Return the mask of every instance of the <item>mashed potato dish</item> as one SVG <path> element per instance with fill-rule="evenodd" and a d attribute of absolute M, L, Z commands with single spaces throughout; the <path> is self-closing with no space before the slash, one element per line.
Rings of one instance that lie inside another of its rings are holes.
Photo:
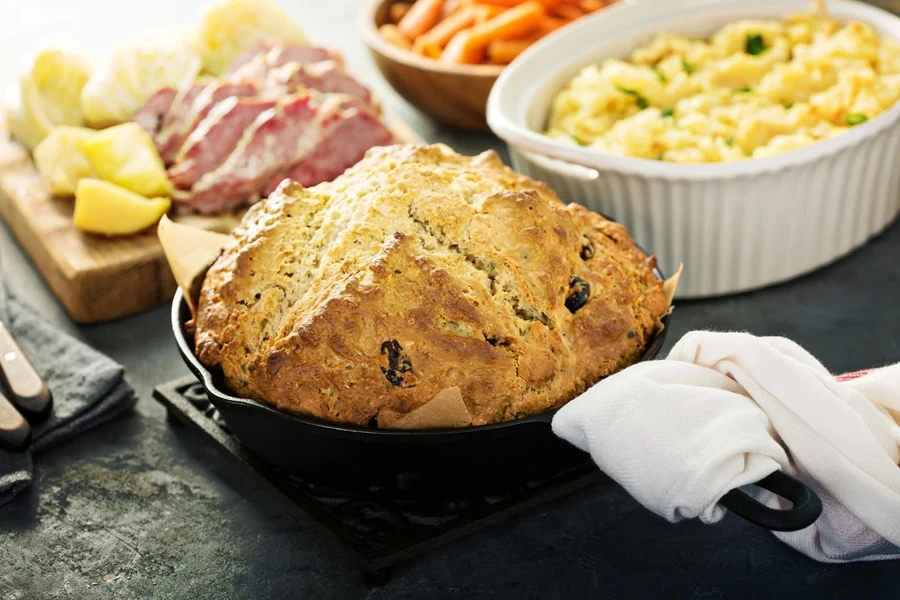
<path fill-rule="evenodd" d="M 900 42 L 880 37 L 870 26 L 859 22 L 841 23 L 818 11 L 793 15 L 783 21 L 742 21 L 723 26 L 707 42 L 665 32 L 634 52 L 629 61 L 611 60 L 584 68 L 553 101 L 547 136 L 618 155 L 681 163 L 720 162 L 770 156 L 799 148 L 838 135 L 885 112 L 900 96 Z"/>

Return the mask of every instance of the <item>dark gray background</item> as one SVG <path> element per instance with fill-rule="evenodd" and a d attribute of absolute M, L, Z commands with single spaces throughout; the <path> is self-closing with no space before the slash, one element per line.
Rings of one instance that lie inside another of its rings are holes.
<path fill-rule="evenodd" d="M 787 598 L 897 598 L 898 564 L 819 565 L 782 546 L 769 534 L 730 516 L 714 527 L 687 522 L 673 527 L 647 512 L 612 484 L 601 484 L 436 551 L 397 568 L 385 588 L 368 589 L 352 559 L 313 532 L 268 494 L 257 490 L 212 451 L 201 446 L 187 430 L 171 427 L 150 393 L 155 385 L 188 373 L 174 349 L 165 306 L 112 323 L 79 327 L 72 324 L 6 230 L 0 227 L 3 272 L 10 288 L 55 324 L 123 363 L 141 399 L 134 413 L 37 458 L 36 486 L 12 504 L 0 509 L 0 599 L 72 598 L 420 598 L 509 596 L 547 599 L 560 597 Z M 900 267 L 900 226 L 894 224 L 886 233 L 850 257 L 809 276 L 766 290 L 724 299 L 679 304 L 673 319 L 669 345 L 686 331 L 698 328 L 741 329 L 764 335 L 787 335 L 809 349 L 836 373 L 900 361 Z M 390 110 L 408 122 L 428 141 L 442 141 L 467 154 L 501 146 L 493 137 L 447 130 L 421 117 L 383 83 L 354 33 L 357 1 L 284 3 L 317 41 L 342 49 L 352 70 L 376 89 Z M 93 0 L 85 9 L 99 11 L 104 2 Z M 176 4 L 196 5 L 163 1 L 174 12 Z"/>

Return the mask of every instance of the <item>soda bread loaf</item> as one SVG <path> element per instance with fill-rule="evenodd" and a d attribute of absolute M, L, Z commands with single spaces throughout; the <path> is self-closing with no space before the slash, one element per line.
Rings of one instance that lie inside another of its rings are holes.
<path fill-rule="evenodd" d="M 600 379 L 637 361 L 667 308 L 662 283 L 653 273 L 654 260 L 639 250 L 624 228 L 576 204 L 564 205 L 547 186 L 511 171 L 493 151 L 466 158 L 441 145 L 372 148 L 363 160 L 334 181 L 307 188 L 287 180 L 268 199 L 251 208 L 204 279 L 196 322 L 196 351 L 203 365 L 222 368 L 226 383 L 236 393 L 294 413 L 362 426 L 385 427 L 427 402 L 443 390 L 457 385 L 475 425 L 508 420 L 557 408 Z"/>

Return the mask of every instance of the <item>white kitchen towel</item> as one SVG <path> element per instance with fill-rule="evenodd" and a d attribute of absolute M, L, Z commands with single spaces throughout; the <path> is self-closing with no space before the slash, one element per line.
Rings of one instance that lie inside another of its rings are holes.
<path fill-rule="evenodd" d="M 760 338 L 748 334 L 697 331 L 682 337 L 665 360 L 640 363 L 604 380 L 562 408 L 553 419 L 553 432 L 591 454 L 595 462 L 644 506 L 671 521 L 697 517 L 706 522 L 719 521 L 726 510 L 716 504 L 726 492 L 755 482 L 779 469 L 802 480 L 820 495 L 824 512 L 815 524 L 801 531 L 774 534 L 809 557 L 826 562 L 890 559 L 900 556 L 900 363 L 854 379 L 839 382 L 810 353 L 785 338 Z M 756 497 L 772 507 L 779 507 L 779 499 L 771 493 L 753 491 Z"/>

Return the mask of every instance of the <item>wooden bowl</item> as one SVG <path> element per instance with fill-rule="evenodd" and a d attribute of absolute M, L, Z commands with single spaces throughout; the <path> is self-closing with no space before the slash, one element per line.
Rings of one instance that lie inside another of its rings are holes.
<path fill-rule="evenodd" d="M 503 65 L 458 65 L 427 58 L 395 46 L 384 40 L 377 28 L 389 22 L 389 8 L 396 0 L 367 0 L 359 27 L 362 38 L 382 74 L 392 87 L 404 98 L 419 109 L 443 123 L 471 130 L 484 131 L 488 129 L 485 118 L 485 109 L 490 90 L 502 70 Z"/>

